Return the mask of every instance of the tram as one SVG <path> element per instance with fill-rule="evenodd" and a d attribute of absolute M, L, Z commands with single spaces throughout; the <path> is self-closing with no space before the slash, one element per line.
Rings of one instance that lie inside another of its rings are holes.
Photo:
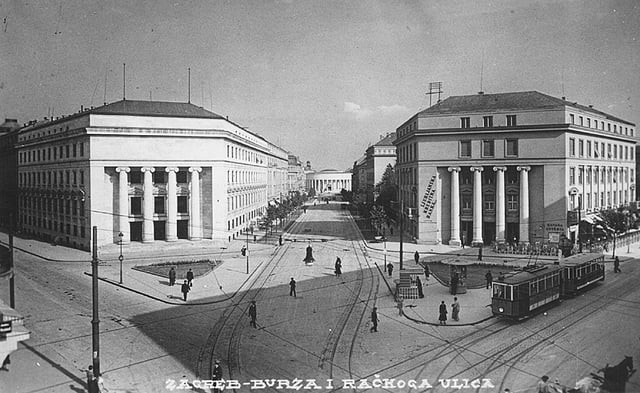
<path fill-rule="evenodd" d="M 541 307 L 560 299 L 561 287 L 560 283 L 562 267 L 558 265 L 548 265 L 544 266 L 538 266 L 526 267 L 521 270 L 510 272 L 500 276 L 492 285 L 492 311 L 494 315 L 505 316 L 518 319 L 526 317 Z"/>
<path fill-rule="evenodd" d="M 605 280 L 604 254 L 581 254 L 569 257 L 560 264 L 537 266 L 529 266 L 508 273 L 499 277 L 492 285 L 492 311 L 494 315 L 520 319 L 530 316 L 543 306 L 559 300 L 561 298 L 574 295 L 597 282 Z"/>
<path fill-rule="evenodd" d="M 561 292 L 563 296 L 571 296 L 576 294 L 581 290 L 590 286 L 599 281 L 604 281 L 605 277 L 604 258 L 603 254 L 588 253 L 586 254 L 578 254 L 567 258 L 560 264 L 563 268 L 561 279 Z"/>

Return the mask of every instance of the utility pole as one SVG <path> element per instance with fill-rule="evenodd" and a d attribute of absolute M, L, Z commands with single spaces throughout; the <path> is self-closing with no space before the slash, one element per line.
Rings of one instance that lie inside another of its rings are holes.
<path fill-rule="evenodd" d="M 581 195 L 578 195 L 578 237 L 579 253 L 582 253 L 582 245 L 580 228 L 581 226 L 581 211 L 582 207 L 581 202 Z"/>
<path fill-rule="evenodd" d="M 248 248 L 249 240 L 249 229 L 247 228 L 245 228 L 246 238 L 246 246 L 245 244 L 246 250 L 246 274 L 249 274 L 249 252 Z"/>
<path fill-rule="evenodd" d="M 401 197 L 400 206 L 401 206 L 400 211 L 400 224 L 399 228 L 400 232 L 400 240 L 399 259 L 399 270 L 403 270 L 403 230 L 404 232 L 403 221 L 404 203 Z"/>
<path fill-rule="evenodd" d="M 10 307 L 15 310 L 15 285 L 14 278 L 15 274 L 14 263 L 14 246 L 13 229 L 14 227 L 13 214 L 9 212 L 9 259 L 10 281 L 9 289 L 10 303 Z"/>
<path fill-rule="evenodd" d="M 98 378 L 100 375 L 99 341 L 99 326 L 98 303 L 98 264 L 97 241 L 97 237 L 98 233 L 97 226 L 93 226 L 92 239 L 93 250 L 92 251 L 92 289 L 93 311 L 93 317 L 91 322 L 92 326 L 92 347 L 93 369 L 95 377 Z"/>

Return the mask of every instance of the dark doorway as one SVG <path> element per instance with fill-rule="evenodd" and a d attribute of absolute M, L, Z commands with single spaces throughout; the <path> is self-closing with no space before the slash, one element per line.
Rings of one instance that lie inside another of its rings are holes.
<path fill-rule="evenodd" d="M 178 220 L 177 223 L 177 237 L 180 239 L 188 239 L 189 233 L 189 227 L 188 225 L 189 221 L 187 220 Z"/>
<path fill-rule="evenodd" d="M 519 224 L 517 223 L 507 223 L 506 226 L 506 242 L 512 244 L 517 244 L 519 240 Z"/>
<path fill-rule="evenodd" d="M 461 241 L 462 241 L 464 245 L 471 245 L 471 243 L 473 236 L 473 225 L 472 221 L 461 221 Z"/>
<path fill-rule="evenodd" d="M 166 240 L 166 221 L 154 221 L 154 240 Z"/>
<path fill-rule="evenodd" d="M 496 237 L 496 233 L 495 222 L 483 222 L 483 243 L 486 245 L 490 245 L 494 242 Z"/>
<path fill-rule="evenodd" d="M 130 222 L 130 239 L 131 241 L 142 242 L 143 238 L 143 223 L 141 222 Z"/>

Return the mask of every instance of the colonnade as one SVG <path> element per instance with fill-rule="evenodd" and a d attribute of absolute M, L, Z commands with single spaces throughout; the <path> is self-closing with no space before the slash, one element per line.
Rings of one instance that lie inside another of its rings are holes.
<path fill-rule="evenodd" d="M 481 166 L 473 166 L 469 168 L 473 173 L 473 228 L 472 245 L 483 245 L 482 188 L 482 172 L 486 169 Z M 507 167 L 503 166 L 495 166 L 491 169 L 496 172 L 496 239 L 498 243 L 506 241 L 505 174 Z M 460 232 L 460 174 L 462 167 L 449 167 L 448 170 L 451 174 L 451 224 L 450 245 L 461 245 Z M 529 185 L 528 174 L 531 169 L 531 166 L 519 166 L 515 169 L 520 172 L 519 231 L 519 239 L 523 242 L 529 242 Z"/>
<path fill-rule="evenodd" d="M 142 237 L 142 242 L 154 242 L 154 198 L 153 173 L 157 171 L 155 167 L 142 167 L 143 181 L 142 214 L 143 218 Z M 122 239 L 123 243 L 127 243 L 131 240 L 130 227 L 129 202 L 129 189 L 128 174 L 132 170 L 128 167 L 117 167 L 115 171 L 119 174 L 118 189 L 118 230 L 124 235 Z M 168 175 L 168 180 L 166 184 L 167 209 L 166 232 L 166 241 L 177 241 L 178 202 L 177 181 L 176 176 L 179 171 L 179 167 L 165 167 L 165 171 Z M 202 240 L 202 227 L 200 213 L 200 173 L 203 169 L 199 167 L 190 167 L 191 179 L 190 183 L 191 187 L 189 194 L 190 198 L 189 215 L 189 240 Z"/>
<path fill-rule="evenodd" d="M 330 186 L 332 191 L 337 192 L 343 189 L 351 190 L 351 179 L 310 179 L 307 181 L 308 189 L 314 188 L 317 193 L 323 192 L 329 188 Z"/>

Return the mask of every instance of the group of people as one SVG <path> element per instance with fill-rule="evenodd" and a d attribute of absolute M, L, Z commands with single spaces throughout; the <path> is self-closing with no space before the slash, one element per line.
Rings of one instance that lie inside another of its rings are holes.
<path fill-rule="evenodd" d="M 448 312 L 447 307 L 443 299 L 439 307 L 439 321 L 440 325 L 446 325 L 447 318 Z M 459 321 L 460 304 L 457 297 L 454 297 L 454 301 L 451 305 L 451 318 L 455 321 Z"/>
<path fill-rule="evenodd" d="M 190 291 L 193 285 L 194 273 L 190 268 L 186 274 L 186 278 L 181 286 L 181 291 L 183 295 L 183 300 L 187 302 L 187 295 Z M 168 275 L 169 277 L 169 286 L 174 286 L 176 281 L 176 271 L 174 267 L 171 267 Z"/>

